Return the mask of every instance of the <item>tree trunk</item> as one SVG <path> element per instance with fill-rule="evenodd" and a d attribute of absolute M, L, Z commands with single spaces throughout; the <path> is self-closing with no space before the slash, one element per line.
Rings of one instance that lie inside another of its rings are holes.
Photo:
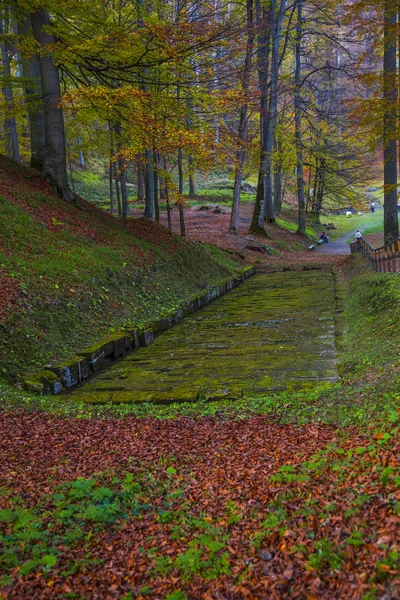
<path fill-rule="evenodd" d="M 233 195 L 232 209 L 231 214 L 229 232 L 232 233 L 238 233 L 239 227 L 239 213 L 240 199 L 242 176 L 244 160 L 245 152 L 244 148 L 241 148 L 237 154 L 237 165 L 235 171 L 235 177 Z"/>
<path fill-rule="evenodd" d="M 396 133 L 397 121 L 397 85 L 396 62 L 396 44 L 397 0 L 385 0 L 384 7 L 384 66 L 383 83 L 384 105 L 383 135 L 384 153 L 384 238 L 386 244 L 391 242 L 399 236 L 398 214 L 397 207 L 397 137 Z"/>
<path fill-rule="evenodd" d="M 265 236 L 264 221 L 266 194 L 263 177 L 263 160 L 266 143 L 266 139 L 265 135 L 267 127 L 268 113 L 268 90 L 269 68 L 270 43 L 271 39 L 270 29 L 267 18 L 267 10 L 264 3 L 260 0 L 256 0 L 256 16 L 257 38 L 257 66 L 260 96 L 260 164 L 257 191 L 250 232 Z"/>
<path fill-rule="evenodd" d="M 245 60 L 243 71 L 242 88 L 245 94 L 245 101 L 241 108 L 238 134 L 239 140 L 238 139 L 239 147 L 236 157 L 237 163 L 235 171 L 235 180 L 234 187 L 232 208 L 229 231 L 232 233 L 238 233 L 239 215 L 239 211 L 242 177 L 245 154 L 245 145 L 247 137 L 247 114 L 248 110 L 247 97 L 250 81 L 251 64 L 253 49 L 254 38 L 253 15 L 253 0 L 247 0 L 247 40 Z"/>
<path fill-rule="evenodd" d="M 193 170 L 193 159 L 190 155 L 188 159 L 189 180 L 189 197 L 191 197 L 191 198 L 195 196 L 195 188 Z"/>
<path fill-rule="evenodd" d="M 110 157 L 109 178 L 109 186 L 110 206 L 110 212 L 113 216 L 114 212 L 114 191 L 113 172 L 112 157 Z"/>
<path fill-rule="evenodd" d="M 194 197 L 195 193 L 194 177 L 193 168 L 193 157 L 189 154 L 188 161 L 188 168 L 189 190 L 189 197 Z M 191 117 L 192 109 L 192 100 L 189 95 L 186 100 L 186 105 L 187 111 L 186 122 L 188 130 L 192 130 L 192 121 Z"/>
<path fill-rule="evenodd" d="M 44 8 L 38 8 L 36 12 L 31 13 L 31 18 L 34 37 L 41 46 L 43 51 L 39 57 L 41 79 L 44 108 L 45 134 L 46 141 L 44 162 L 41 173 L 44 177 L 64 200 L 71 201 L 73 196 L 68 183 L 66 167 L 66 149 L 63 111 L 59 104 L 61 93 L 60 88 L 59 71 L 48 51 L 48 47 L 55 42 L 54 37 L 42 29 L 50 23 L 49 15 Z"/>
<path fill-rule="evenodd" d="M 320 213 L 322 206 L 324 193 L 325 179 L 325 159 L 316 157 L 315 172 L 313 192 L 311 203 L 311 213 L 315 216 L 313 217 L 319 218 Z"/>
<path fill-rule="evenodd" d="M 152 150 L 149 149 L 145 151 L 145 217 L 151 220 L 153 219 L 154 201 L 154 185 L 153 162 L 153 155 Z"/>
<path fill-rule="evenodd" d="M 181 144 L 178 148 L 178 187 L 179 197 L 178 201 L 180 224 L 180 228 L 181 236 L 184 237 L 186 236 L 185 229 L 184 215 L 183 202 L 183 150 Z M 180 103 L 180 88 L 181 87 L 177 86 L 177 96 L 178 106 Z M 179 138 L 179 144 L 181 141 Z"/>
<path fill-rule="evenodd" d="M 141 155 L 139 153 L 137 156 L 137 202 L 143 203 L 145 196 L 145 184 L 144 169 Z"/>
<path fill-rule="evenodd" d="M 315 206 L 314 212 L 315 216 L 319 219 L 320 214 L 322 207 L 325 188 L 325 169 L 326 163 L 325 158 L 321 158 L 319 163 L 318 172 L 318 177 L 316 189 Z"/>
<path fill-rule="evenodd" d="M 109 176 L 109 186 L 110 206 L 110 210 L 111 214 L 114 214 L 114 181 L 116 170 L 114 162 L 114 139 L 113 130 L 110 123 L 108 124 L 109 130 L 110 138 L 109 159 L 110 157 Z M 119 210 L 120 204 L 118 201 L 118 212 Z"/>
<path fill-rule="evenodd" d="M 3 72 L 3 92 L 5 103 L 5 117 L 4 124 L 6 147 L 6 153 L 8 157 L 19 163 L 20 159 L 17 128 L 16 120 L 14 116 L 7 114 L 12 111 L 13 103 L 12 76 L 11 71 L 11 64 L 8 43 L 5 41 L 1 41 L 1 48 Z M 8 32 L 8 18 L 7 15 L 4 24 L 2 18 L 0 18 L 0 34 L 2 35 Z M 8 7 L 6 7 L 6 16 L 8 11 Z"/>
<path fill-rule="evenodd" d="M 117 165 L 115 161 L 113 163 L 113 172 L 114 176 L 116 193 L 117 201 L 118 213 L 118 217 L 121 218 L 122 216 L 121 195 L 119 182 L 118 178 Z"/>
<path fill-rule="evenodd" d="M 286 8 L 286 0 L 280 0 L 280 5 L 278 14 L 276 16 L 276 0 L 271 0 L 271 28 L 273 37 L 272 42 L 270 95 L 266 128 L 265 150 L 263 164 L 263 171 L 265 194 L 265 217 L 268 222 L 273 223 L 275 219 L 272 188 L 272 158 L 274 138 L 274 131 L 276 123 L 276 118 L 278 98 L 278 80 L 280 56 L 279 52 L 282 24 Z"/>
<path fill-rule="evenodd" d="M 265 191 L 263 179 L 263 173 L 261 167 L 260 168 L 258 178 L 255 206 L 254 210 L 251 224 L 250 228 L 250 232 L 264 237 L 269 237 L 264 227 L 264 217 L 265 195 Z"/>
<path fill-rule="evenodd" d="M 129 215 L 128 196 L 127 192 L 126 179 L 126 166 L 124 158 L 121 156 L 122 144 L 122 129 L 120 123 L 116 123 L 114 128 L 116 135 L 116 144 L 118 155 L 118 178 L 120 186 L 121 196 L 121 218 L 126 219 Z"/>
<path fill-rule="evenodd" d="M 126 182 L 126 167 L 124 159 L 120 158 L 118 161 L 119 175 L 119 179 L 121 191 L 122 218 L 126 220 L 129 215 L 128 197 Z"/>
<path fill-rule="evenodd" d="M 280 160 L 276 160 L 274 168 L 274 210 L 276 215 L 279 215 L 281 211 L 282 199 L 282 173 L 281 164 Z"/>
<path fill-rule="evenodd" d="M 185 231 L 184 214 L 183 203 L 182 205 L 183 199 L 183 154 L 182 147 L 178 147 L 178 180 L 179 202 L 179 206 L 180 228 L 181 236 L 184 237 L 186 236 Z"/>
<path fill-rule="evenodd" d="M 154 193 L 154 197 L 155 219 L 158 224 L 160 221 L 159 198 L 159 186 L 158 163 L 158 158 L 157 154 L 155 150 L 153 150 L 153 156 L 154 160 L 153 171 Z"/>
<path fill-rule="evenodd" d="M 297 28 L 295 56 L 296 60 L 295 77 L 295 133 L 297 164 L 297 187 L 298 209 L 298 228 L 297 232 L 301 235 L 306 236 L 306 216 L 305 205 L 304 182 L 304 171 L 302 145 L 301 116 L 301 53 L 302 31 L 302 4 L 303 0 L 297 0 Z"/>
<path fill-rule="evenodd" d="M 171 209 L 169 199 L 169 189 L 167 173 L 167 162 L 165 154 L 163 157 L 164 183 L 165 181 L 165 195 L 167 210 L 167 217 L 168 227 L 171 232 L 172 230 L 171 213 Z"/>
<path fill-rule="evenodd" d="M 282 147 L 281 134 L 277 135 L 277 129 L 275 129 L 274 138 L 274 158 L 273 181 L 273 185 L 274 209 L 275 215 L 279 215 L 281 211 L 282 199 Z"/>
<path fill-rule="evenodd" d="M 160 200 L 166 198 L 166 192 L 167 182 L 166 175 L 163 163 L 163 158 L 158 152 L 158 164 L 159 174 Z"/>
<path fill-rule="evenodd" d="M 79 135 L 77 142 L 78 140 L 79 154 L 79 160 L 80 166 L 83 170 L 85 167 L 85 159 L 82 146 L 82 139 Z"/>

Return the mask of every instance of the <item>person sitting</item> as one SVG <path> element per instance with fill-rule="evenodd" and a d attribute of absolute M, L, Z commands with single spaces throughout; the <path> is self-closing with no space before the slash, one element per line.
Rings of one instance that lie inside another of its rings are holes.
<path fill-rule="evenodd" d="M 355 240 L 357 241 L 361 239 L 362 237 L 362 235 L 360 231 L 358 229 L 355 234 Z"/>
<path fill-rule="evenodd" d="M 328 243 L 328 238 L 325 233 L 326 232 L 322 232 L 320 236 L 320 243 Z"/>

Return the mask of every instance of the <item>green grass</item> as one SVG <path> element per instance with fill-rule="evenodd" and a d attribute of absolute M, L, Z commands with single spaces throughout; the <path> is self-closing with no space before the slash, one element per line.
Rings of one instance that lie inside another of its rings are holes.
<path fill-rule="evenodd" d="M 104 209 L 108 209 L 110 204 L 109 199 L 109 183 L 107 179 L 97 174 L 92 173 L 88 171 L 77 171 L 73 173 L 71 185 L 76 193 L 87 200 Z"/>
<path fill-rule="evenodd" d="M 119 328 L 127 321 L 140 326 L 177 308 L 188 298 L 240 270 L 241 266 L 229 254 L 214 247 L 196 244 L 169 233 L 166 229 L 144 221 L 138 221 L 125 224 L 86 204 L 80 209 L 29 187 L 29 179 L 24 177 L 28 170 L 9 173 L 17 202 L 0 196 L 0 216 L 2 223 L 0 246 L 0 273 L 15 284 L 16 300 L 0 324 L 0 377 L 9 382 L 14 382 L 30 371 L 41 370 L 46 363 L 62 360 Z"/>
<path fill-rule="evenodd" d="M 276 224 L 283 229 L 290 231 L 294 233 L 297 232 L 298 228 L 298 224 L 299 223 L 288 220 L 281 218 L 277 218 L 276 220 Z M 315 235 L 315 229 L 307 225 L 306 229 L 306 233 L 308 237 L 313 238 Z"/>
<path fill-rule="evenodd" d="M 360 215 L 356 214 L 346 218 L 346 215 L 333 215 L 321 218 L 322 221 L 332 223 L 338 228 L 329 232 L 329 238 L 336 239 L 346 234 L 355 233 L 358 228 L 363 234 L 379 233 L 379 232 L 383 231 L 383 210 L 376 210 L 375 213 L 365 212 Z"/>
<path fill-rule="evenodd" d="M 233 198 L 233 189 L 226 189 L 223 188 L 219 189 L 201 189 L 196 192 L 197 198 L 194 200 L 187 201 L 191 204 L 199 204 L 200 202 L 227 206 L 231 206 Z M 241 192 L 241 204 L 254 203 L 255 199 L 255 195 L 249 193 Z"/>
<path fill-rule="evenodd" d="M 189 189 L 184 189 L 185 202 L 187 206 L 194 206 L 200 204 L 216 204 L 228 207 L 232 205 L 233 191 L 233 181 L 227 178 L 222 174 L 217 173 L 208 179 L 199 176 L 196 186 L 196 195 L 193 199 L 188 196 Z M 109 196 L 109 183 L 108 178 L 88 171 L 77 171 L 73 173 L 73 183 L 74 191 L 80 196 L 91 202 L 104 210 L 108 210 L 110 205 Z M 144 204 L 136 201 L 136 185 L 134 184 L 128 188 L 129 201 L 130 207 L 139 210 L 144 209 Z M 254 202 L 255 198 L 254 194 L 241 192 L 241 204 Z M 165 202 L 160 202 L 160 210 L 166 211 L 166 206 Z M 114 201 L 116 205 L 115 197 Z"/>

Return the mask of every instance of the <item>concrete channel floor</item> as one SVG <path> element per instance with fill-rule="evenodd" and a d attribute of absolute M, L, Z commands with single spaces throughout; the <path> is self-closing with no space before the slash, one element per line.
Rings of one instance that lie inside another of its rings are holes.
<path fill-rule="evenodd" d="M 72 398 L 89 403 L 121 403 L 152 402 L 156 403 L 187 402 L 203 399 L 233 398 L 263 394 L 278 390 L 295 390 L 337 380 L 335 337 L 335 301 L 334 280 L 331 271 L 314 271 L 259 274 L 203 309 L 187 317 L 178 325 L 159 336 L 152 345 L 138 350 L 72 394 Z"/>

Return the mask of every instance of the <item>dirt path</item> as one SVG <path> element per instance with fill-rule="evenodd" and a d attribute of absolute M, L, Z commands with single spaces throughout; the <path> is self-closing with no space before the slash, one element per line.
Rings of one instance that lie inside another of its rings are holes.
<path fill-rule="evenodd" d="M 346 234 L 335 240 L 330 240 L 328 244 L 324 244 L 317 246 L 318 252 L 324 254 L 350 254 L 350 246 L 348 243 L 348 239 L 354 239 L 354 234 L 350 233 L 346 233 Z"/>
<path fill-rule="evenodd" d="M 238 234 L 229 233 L 230 209 L 224 206 L 218 207 L 205 200 L 205 205 L 210 208 L 202 210 L 200 205 L 185 207 L 185 218 L 186 234 L 188 238 L 204 243 L 213 244 L 237 253 L 249 263 L 257 262 L 263 270 L 273 270 L 285 266 L 289 263 L 294 267 L 310 263 L 319 266 L 338 265 L 346 258 L 350 251 L 348 246 L 342 238 L 326 245 L 322 248 L 316 245 L 313 251 L 308 250 L 309 241 L 296 233 L 281 228 L 277 225 L 265 225 L 267 237 L 259 237 L 249 233 L 249 229 L 253 210 L 253 204 L 243 204 L 240 209 L 239 230 Z M 172 227 L 174 232 L 179 232 L 179 217 L 178 212 L 175 208 L 172 212 Z M 265 253 L 249 250 L 247 246 L 259 246 L 265 243 L 271 251 Z M 167 227 L 166 211 L 162 211 L 161 216 L 161 223 Z M 133 211 L 132 216 L 141 217 L 143 212 Z M 345 234 L 344 239 L 348 238 L 350 234 Z"/>

